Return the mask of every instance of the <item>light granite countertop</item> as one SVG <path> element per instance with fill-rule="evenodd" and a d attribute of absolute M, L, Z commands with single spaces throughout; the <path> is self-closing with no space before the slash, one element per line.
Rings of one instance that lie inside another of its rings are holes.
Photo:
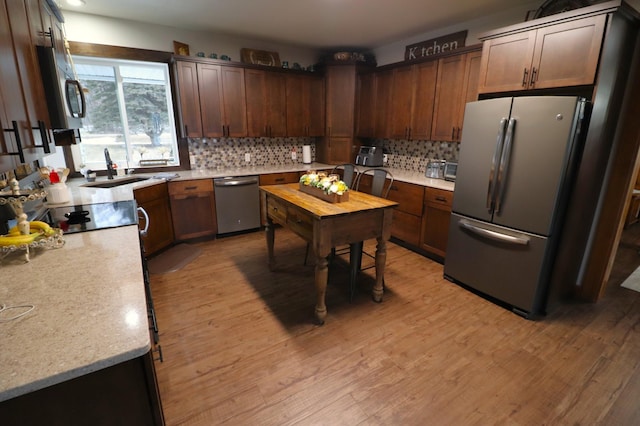
<path fill-rule="evenodd" d="M 71 200 L 67 203 L 49 206 L 57 206 L 87 204 L 116 201 L 129 200 L 133 198 L 133 190 L 166 181 L 169 175 L 178 175 L 170 178 L 175 181 L 198 179 L 208 179 L 231 176 L 235 177 L 273 173 L 294 172 L 313 170 L 331 169 L 332 165 L 320 163 L 295 165 L 249 167 L 237 168 L 192 170 L 172 172 L 168 174 L 140 173 L 133 173 L 133 177 L 146 177 L 150 179 L 142 181 L 110 188 L 97 188 L 82 178 L 71 179 L 67 183 L 71 191 Z M 440 179 L 427 178 L 424 173 L 410 172 L 398 169 L 388 168 L 395 180 L 430 187 L 451 191 L 454 191 L 454 183 Z M 97 183 L 108 181 L 104 175 L 96 179 Z M 114 181 L 128 178 L 126 177 L 115 177 Z"/>
<path fill-rule="evenodd" d="M 32 311 L 17 319 L 0 323 L 0 402 L 144 355 L 151 347 L 137 226 L 130 226 L 64 235 L 65 244 L 62 248 L 32 249 L 30 263 L 24 263 L 24 257 L 11 253 L 0 262 L 0 305 L 12 306 L 25 305 L 36 306 Z M 0 314 L 0 319 L 6 319 L 22 311 L 18 309 L 7 309 Z"/>

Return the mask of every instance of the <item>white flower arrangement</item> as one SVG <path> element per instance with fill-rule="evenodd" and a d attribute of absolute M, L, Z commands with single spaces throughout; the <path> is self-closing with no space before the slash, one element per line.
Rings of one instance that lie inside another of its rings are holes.
<path fill-rule="evenodd" d="M 343 181 L 339 179 L 339 175 L 328 175 L 324 172 L 308 171 L 310 172 L 301 176 L 300 181 L 303 185 L 314 187 L 320 189 L 327 194 L 334 194 L 341 195 L 349 190 L 348 186 Z"/>

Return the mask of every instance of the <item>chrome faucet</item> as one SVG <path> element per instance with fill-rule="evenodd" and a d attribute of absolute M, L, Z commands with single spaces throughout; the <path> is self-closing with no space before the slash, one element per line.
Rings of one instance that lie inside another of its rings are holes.
<path fill-rule="evenodd" d="M 113 179 L 114 172 L 113 163 L 110 157 L 109 151 L 105 147 L 104 152 L 106 162 L 107 174 L 108 179 Z"/>

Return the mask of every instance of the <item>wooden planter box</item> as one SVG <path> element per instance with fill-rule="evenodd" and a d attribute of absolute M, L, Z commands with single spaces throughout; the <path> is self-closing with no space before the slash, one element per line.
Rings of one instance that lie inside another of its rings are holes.
<path fill-rule="evenodd" d="M 349 197 L 349 191 L 345 192 L 341 195 L 335 194 L 327 194 L 322 190 L 318 188 L 306 185 L 300 183 L 299 186 L 300 191 L 304 192 L 322 200 L 332 203 L 338 203 L 348 201 Z"/>

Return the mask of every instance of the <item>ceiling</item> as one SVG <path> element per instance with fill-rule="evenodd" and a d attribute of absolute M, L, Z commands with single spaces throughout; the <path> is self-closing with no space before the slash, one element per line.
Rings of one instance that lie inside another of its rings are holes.
<path fill-rule="evenodd" d="M 66 5 L 65 0 L 57 0 L 61 9 L 163 25 L 195 31 L 223 33 L 245 38 L 268 40 L 279 43 L 310 48 L 329 49 L 340 47 L 352 47 L 373 48 L 409 37 L 490 15 L 524 4 L 531 3 L 531 0 L 458 0 L 448 1 L 426 0 L 179 0 L 85 0 L 86 5 L 81 8 L 73 8 Z"/>

